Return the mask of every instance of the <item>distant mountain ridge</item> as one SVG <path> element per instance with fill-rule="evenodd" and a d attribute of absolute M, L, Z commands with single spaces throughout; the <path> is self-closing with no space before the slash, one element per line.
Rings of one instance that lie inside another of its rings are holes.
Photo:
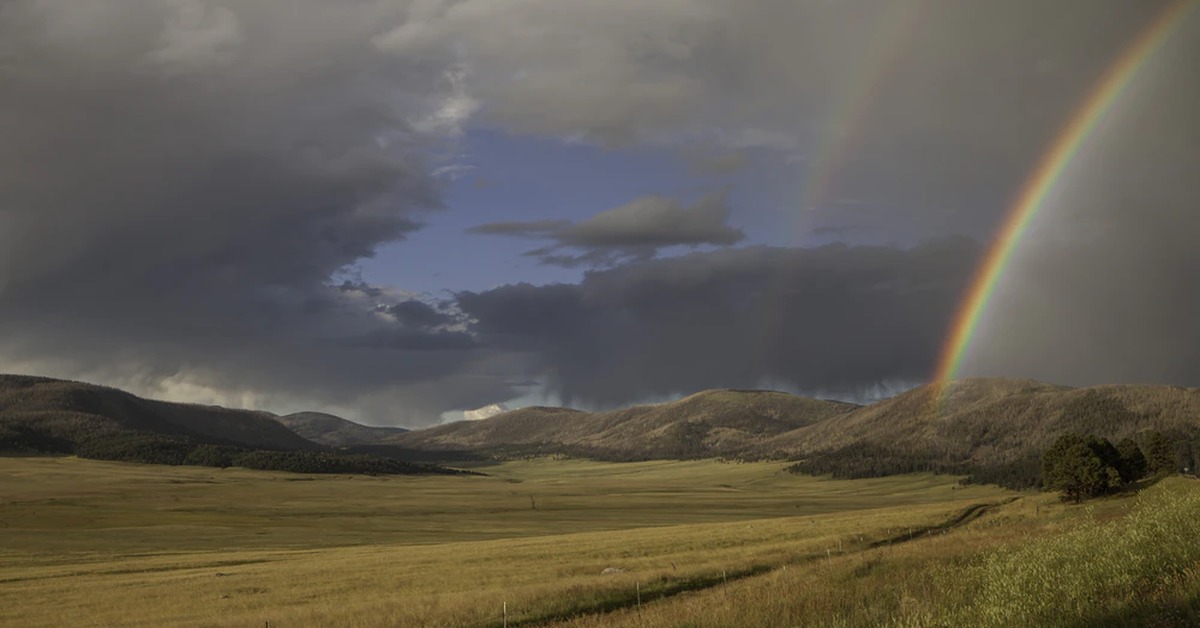
<path fill-rule="evenodd" d="M 455 449 L 503 457 L 543 453 L 560 453 L 613 460 L 714 457 L 797 460 L 801 471 L 857 477 L 916 471 L 937 471 L 1036 481 L 1039 455 L 1059 435 L 1066 432 L 1090 433 L 1116 440 L 1158 430 L 1173 435 L 1183 467 L 1200 463 L 1200 389 L 1153 385 L 1110 385 L 1075 388 L 1019 379 L 979 378 L 956 381 L 943 387 L 929 385 L 865 406 L 805 398 L 778 392 L 726 390 L 705 391 L 674 402 L 596 413 L 560 408 L 522 408 L 479 421 L 455 423 L 413 431 L 388 440 L 415 450 Z"/>
<path fill-rule="evenodd" d="M 1062 432 L 1080 432 L 1117 439 L 1158 431 L 1172 436 L 1181 467 L 1193 468 L 1200 459 L 1200 389 L 1154 385 L 1109 385 L 1075 388 L 1019 379 L 980 378 L 957 381 L 943 387 L 928 385 L 867 406 L 808 398 L 775 391 L 723 389 L 703 391 L 673 402 L 596 412 L 547 407 L 526 407 L 475 421 L 461 421 L 413 431 L 363 426 L 325 413 L 300 413 L 280 417 L 267 413 L 146 400 L 115 389 L 37 377 L 0 375 L 0 449 L 75 452 L 106 438 L 161 438 L 265 450 L 375 454 L 394 459 L 436 461 L 559 454 L 608 460 L 679 459 L 712 457 L 794 460 L 797 471 L 853 477 L 924 471 L 978 474 L 982 477 L 1035 479 L 1039 454 Z"/>
<path fill-rule="evenodd" d="M 0 375 L 0 434 L 24 433 L 31 438 L 38 436 L 51 440 L 74 442 L 85 438 L 124 432 L 140 432 L 193 438 L 201 442 L 242 446 L 249 448 L 277 450 L 319 450 L 318 445 L 296 434 L 264 412 L 228 409 L 223 407 L 175 403 L 145 399 L 118 389 L 71 381 L 20 375 Z"/>
<path fill-rule="evenodd" d="M 811 399 L 780 392 L 721 389 L 700 392 L 673 402 L 592 413 L 566 408 L 530 407 L 509 411 L 483 420 L 458 422 L 410 432 L 388 439 L 390 443 L 414 449 L 478 450 L 506 454 L 541 453 L 566 453 L 612 459 L 687 458 L 722 456 L 747 451 L 763 440 L 852 411 L 859 406 L 841 402 Z"/>
<path fill-rule="evenodd" d="M 944 390 L 926 385 L 812 427 L 763 441 L 759 451 L 808 460 L 807 470 L 833 472 L 848 476 L 875 475 L 884 470 L 923 466 L 933 469 L 1005 469 L 1028 476 L 1034 475 L 1040 454 L 1061 434 L 1070 432 L 1099 435 L 1115 441 L 1155 431 L 1170 435 L 1176 443 L 1181 467 L 1193 468 L 1200 451 L 1200 389 L 1160 385 L 1104 385 L 1076 388 L 1018 379 L 981 378 L 955 381 Z"/>
<path fill-rule="evenodd" d="M 0 453 L 35 454 L 73 454 L 87 458 L 161 464 L 183 464 L 220 467 L 239 466 L 248 468 L 309 473 L 369 473 L 373 474 L 458 473 L 435 465 L 417 464 L 391 456 L 339 451 L 301 437 L 270 413 L 145 399 L 117 389 L 72 381 L 20 375 L 0 375 Z M 363 434 L 372 428 L 338 425 L 342 434 Z M 323 414 L 325 424 L 343 420 Z"/>
<path fill-rule="evenodd" d="M 394 427 L 375 427 L 362 425 L 334 415 L 317 412 L 299 412 L 292 414 L 274 417 L 274 419 L 305 439 L 321 444 L 333 447 L 346 447 L 371 444 L 408 431 L 404 428 Z"/>

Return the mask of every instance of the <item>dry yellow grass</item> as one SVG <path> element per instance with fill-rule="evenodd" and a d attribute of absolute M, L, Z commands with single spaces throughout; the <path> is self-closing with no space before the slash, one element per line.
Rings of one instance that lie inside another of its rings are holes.
<path fill-rule="evenodd" d="M 28 626 L 89 625 L 253 625 L 294 626 L 499 625 L 505 603 L 510 621 L 545 620 L 627 603 L 638 587 L 648 600 L 691 587 L 712 584 L 722 571 L 734 578 L 757 570 L 792 565 L 791 573 L 845 560 L 874 539 L 941 522 L 974 503 L 1002 500 L 1009 493 L 990 487 L 955 488 L 954 479 L 925 476 L 839 482 L 783 474 L 780 464 L 727 464 L 710 461 L 621 464 L 541 460 L 509 463 L 490 469 L 493 477 L 318 477 L 243 471 L 128 465 L 61 458 L 0 459 L 0 624 Z M 626 571 L 603 575 L 608 566 Z"/>
<path fill-rule="evenodd" d="M 1195 626 L 1200 619 L 1200 482 L 1173 477 L 1139 496 L 1123 495 L 1079 506 L 1061 504 L 1053 495 L 1024 496 L 946 534 L 918 538 L 913 542 L 852 552 L 800 568 L 782 568 L 719 588 L 685 594 L 604 615 L 583 616 L 557 624 L 566 628 L 616 627 L 834 626 Z"/>

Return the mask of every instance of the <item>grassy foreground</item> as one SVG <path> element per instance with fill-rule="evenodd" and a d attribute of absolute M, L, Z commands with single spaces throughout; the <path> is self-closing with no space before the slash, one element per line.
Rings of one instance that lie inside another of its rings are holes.
<path fill-rule="evenodd" d="M 1013 493 L 990 487 L 958 487 L 953 478 L 919 475 L 870 480 L 834 481 L 788 474 L 779 463 L 731 464 L 708 461 L 615 464 L 541 459 L 489 467 L 490 477 L 336 477 L 95 462 L 68 458 L 0 458 L 0 625 L 285 626 L 503 626 L 540 625 L 589 626 L 823 626 L 1192 625 L 1199 624 L 1200 482 L 1174 477 L 1144 491 L 1079 507 L 1060 504 L 1053 496 Z"/>
<path fill-rule="evenodd" d="M 843 554 L 802 569 L 778 569 L 720 589 L 681 596 L 603 616 L 586 616 L 563 622 L 563 626 L 664 626 L 717 627 L 735 625 L 774 626 L 904 626 L 908 627 L 1109 626 L 1200 626 L 1200 481 L 1172 477 L 1138 495 L 1117 496 L 1080 507 L 1061 504 L 1051 495 L 1027 496 L 996 508 L 969 524 L 949 532 Z"/>
<path fill-rule="evenodd" d="M 788 565 L 811 564 L 881 539 L 945 522 L 975 504 L 998 502 L 1010 494 L 991 487 L 957 487 L 954 478 L 927 476 L 838 482 L 792 475 L 771 463 L 738 464 L 707 461 L 610 464 L 572 460 L 515 462 L 485 469 L 491 477 L 307 476 L 241 470 L 146 466 L 62 458 L 0 458 L 0 625 L 201 625 L 290 626 L 501 625 L 506 605 L 510 625 L 557 620 L 635 603 L 638 590 L 646 600 L 725 582 Z"/>

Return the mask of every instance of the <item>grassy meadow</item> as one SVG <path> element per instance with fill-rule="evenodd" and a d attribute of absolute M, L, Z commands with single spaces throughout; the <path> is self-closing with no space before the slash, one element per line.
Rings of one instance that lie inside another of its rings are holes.
<path fill-rule="evenodd" d="M 953 477 L 922 475 L 840 481 L 792 475 L 780 463 L 656 462 L 618 464 L 544 458 L 483 467 L 488 476 L 313 476 L 228 469 L 134 465 L 65 458 L 0 458 L 0 625 L 270 626 L 503 626 L 538 625 L 592 626 L 997 625 L 1060 618 L 1060 608 L 1080 622 L 1144 615 L 1147 599 L 1187 619 L 1200 540 L 1200 516 L 1200 491 L 1191 480 L 1171 479 L 1136 496 L 1115 497 L 1080 508 L 1061 504 L 1052 496 L 959 485 Z M 1104 564 L 1103 578 L 1052 579 L 1070 590 L 1049 591 L 1039 578 L 1068 566 L 1078 574 L 1090 574 Z M 1076 549 L 1121 557 L 1107 562 L 1071 559 Z M 1132 586 L 1151 596 L 1117 595 Z M 1027 595 L 1050 601 L 1021 606 Z M 1069 606 L 1072 595 L 1091 602 Z"/>
<path fill-rule="evenodd" d="M 919 628 L 973 626 L 989 627 L 1030 626 L 1200 626 L 1200 484 L 1193 479 L 1170 478 L 1136 496 L 1128 495 L 1104 499 L 1089 506 L 1063 505 L 1050 495 L 1025 497 L 993 510 L 968 525 L 913 541 L 847 553 L 802 569 L 779 569 L 720 588 L 676 596 L 659 602 L 599 616 L 583 616 L 558 625 L 574 628 L 601 626 L 687 626 L 699 628 L 730 626 L 899 626 Z"/>

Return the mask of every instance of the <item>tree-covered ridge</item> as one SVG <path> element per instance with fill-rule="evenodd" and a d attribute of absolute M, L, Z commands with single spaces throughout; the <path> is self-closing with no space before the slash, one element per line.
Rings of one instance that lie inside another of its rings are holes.
<path fill-rule="evenodd" d="M 449 473 L 454 471 L 433 465 L 415 464 L 389 456 L 342 452 L 313 443 L 293 433 L 267 413 L 149 400 L 115 389 L 76 382 L 24 376 L 0 375 L 0 454 L 70 454 L 93 459 L 156 464 L 236 467 L 309 473 L 355 473 L 378 474 Z"/>
<path fill-rule="evenodd" d="M 459 473 L 457 471 L 433 465 L 411 463 L 384 456 L 323 451 L 293 450 L 268 450 L 199 442 L 187 437 L 135 432 L 116 432 L 94 435 L 72 443 L 29 431 L 0 430 L 0 452 L 35 454 L 71 454 L 91 459 L 150 464 L 207 466 L 224 468 L 229 467 L 301 473 L 374 474 Z"/>
<path fill-rule="evenodd" d="M 39 431 L 60 439 L 77 440 L 91 434 L 112 431 L 128 431 L 187 436 L 199 441 L 229 443 L 253 449 L 302 449 L 319 450 L 320 446 L 299 436 L 277 421 L 269 413 L 212 406 L 168 402 L 142 398 L 121 390 L 79 382 L 18 375 L 0 375 L 0 432 Z"/>
<path fill-rule="evenodd" d="M 820 452 L 786 467 L 792 473 L 811 475 L 828 475 L 838 479 L 855 479 L 881 477 L 911 473 L 942 473 L 968 476 L 968 483 L 993 484 L 1015 489 L 1038 487 L 1041 483 L 1040 461 L 1035 457 L 1024 458 L 1011 462 L 988 464 L 978 463 L 968 458 L 955 458 L 934 452 L 870 444 L 845 446 L 836 450 Z"/>
<path fill-rule="evenodd" d="M 1200 440 L 1185 432 L 1168 433 L 1152 431 L 1139 434 L 1136 438 L 1124 438 L 1114 445 L 1107 438 L 1069 433 L 1060 436 L 1043 454 L 1024 457 L 1011 462 L 993 464 L 981 463 L 967 457 L 957 458 L 939 450 L 865 444 L 845 447 L 812 455 L 789 466 L 790 472 L 811 475 L 829 475 L 838 479 L 856 479 L 925 472 L 965 475 L 968 482 L 994 484 L 1014 489 L 1039 488 L 1068 491 L 1071 499 L 1096 496 L 1149 475 L 1164 475 L 1191 471 L 1194 465 L 1193 452 L 1200 447 Z M 1086 488 L 1071 484 L 1062 478 L 1073 473 Z"/>

